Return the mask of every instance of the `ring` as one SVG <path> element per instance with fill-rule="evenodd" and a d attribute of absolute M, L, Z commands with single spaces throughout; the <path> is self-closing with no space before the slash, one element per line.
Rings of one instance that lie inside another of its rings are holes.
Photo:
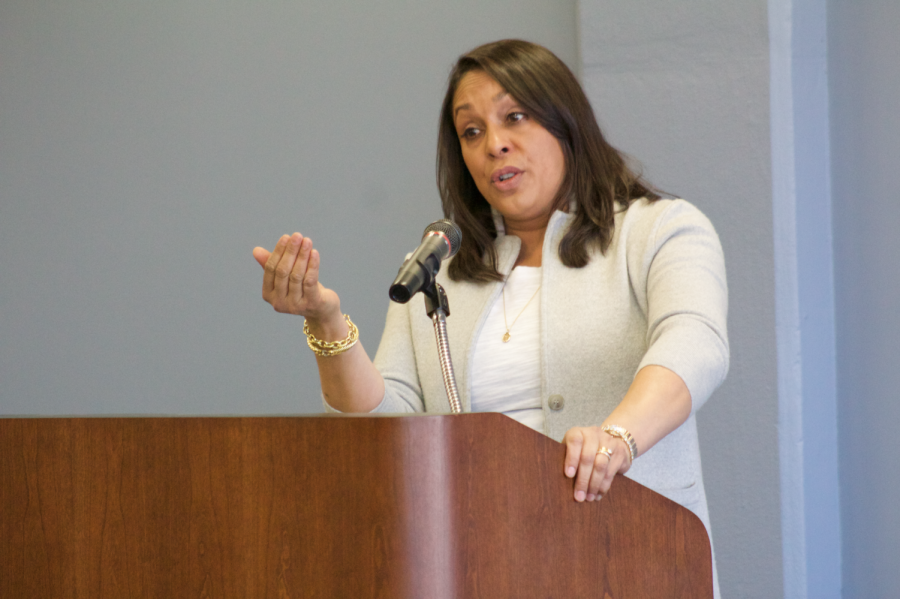
<path fill-rule="evenodd" d="M 597 454 L 601 454 L 605 455 L 609 460 L 611 460 L 613 455 L 613 451 L 604 446 L 602 446 L 598 449 Z"/>

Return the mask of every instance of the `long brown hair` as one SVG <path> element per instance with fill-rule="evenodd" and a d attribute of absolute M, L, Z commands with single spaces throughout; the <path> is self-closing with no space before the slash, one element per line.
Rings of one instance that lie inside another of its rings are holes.
<path fill-rule="evenodd" d="M 531 117 L 547 130 L 560 142 L 565 159 L 566 172 L 555 202 L 557 208 L 566 207 L 572 197 L 576 207 L 573 222 L 560 244 L 559 253 L 562 263 L 570 267 L 583 267 L 589 262 L 591 245 L 605 252 L 613 235 L 615 201 L 627 206 L 632 200 L 643 197 L 653 200 L 660 198 L 650 185 L 628 167 L 623 156 L 607 142 L 601 132 L 589 102 L 575 76 L 559 58 L 542 46 L 521 40 L 502 40 L 477 47 L 460 57 L 451 73 L 441 111 L 437 160 L 437 178 L 444 214 L 459 225 L 464 235 L 460 250 L 449 265 L 449 276 L 454 280 L 484 281 L 503 280 L 497 269 L 497 257 L 493 242 L 497 235 L 490 206 L 479 191 L 463 160 L 459 138 L 453 120 L 453 100 L 460 81 L 469 72 L 482 71 L 491 77 L 522 106 Z"/>

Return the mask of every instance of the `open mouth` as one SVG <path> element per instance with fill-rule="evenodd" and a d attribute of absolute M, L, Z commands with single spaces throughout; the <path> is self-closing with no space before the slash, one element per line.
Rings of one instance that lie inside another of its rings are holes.
<path fill-rule="evenodd" d="M 524 171 L 512 166 L 507 166 L 494 172 L 491 179 L 494 184 L 503 184 L 513 179 Z"/>

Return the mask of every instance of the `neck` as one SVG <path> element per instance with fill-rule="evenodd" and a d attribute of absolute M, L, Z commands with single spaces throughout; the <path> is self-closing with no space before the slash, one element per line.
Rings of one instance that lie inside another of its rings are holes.
<path fill-rule="evenodd" d="M 544 238 L 547 227 L 547 221 L 541 225 L 530 227 L 517 226 L 514 224 L 506 223 L 507 234 L 519 237 L 521 241 L 521 247 L 516 261 L 515 266 L 534 266 L 538 267 L 542 266 L 542 251 Z"/>

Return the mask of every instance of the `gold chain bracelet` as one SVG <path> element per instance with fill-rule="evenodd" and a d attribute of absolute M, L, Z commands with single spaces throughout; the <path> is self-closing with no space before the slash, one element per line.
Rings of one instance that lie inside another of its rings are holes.
<path fill-rule="evenodd" d="M 303 331 L 307 338 L 307 343 L 309 347 L 317 356 L 328 357 L 340 354 L 348 350 L 357 343 L 359 337 L 359 333 L 358 329 L 351 320 L 348 314 L 344 314 L 344 318 L 349 328 L 349 332 L 348 337 L 342 340 L 330 342 L 317 339 L 309 330 L 308 322 L 304 319 L 304 324 Z"/>
<path fill-rule="evenodd" d="M 638 451 L 636 443 L 632 435 L 623 427 L 616 425 L 604 425 L 601 430 L 613 437 L 623 440 L 629 448 L 629 455 L 630 461 L 632 464 L 638 453 Z"/>

